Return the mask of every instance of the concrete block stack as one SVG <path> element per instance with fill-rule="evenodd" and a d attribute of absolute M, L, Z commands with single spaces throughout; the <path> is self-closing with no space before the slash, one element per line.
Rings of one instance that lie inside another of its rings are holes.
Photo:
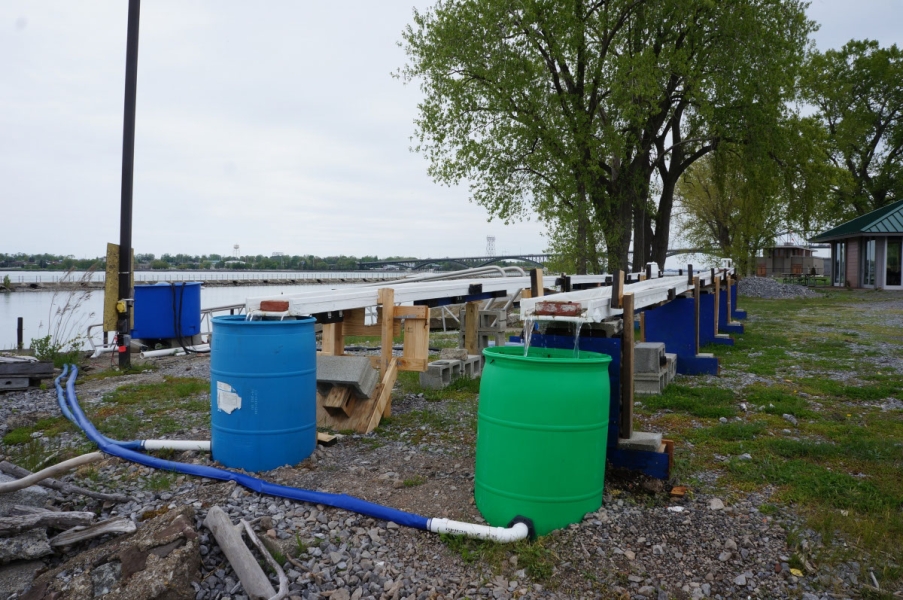
<path fill-rule="evenodd" d="M 446 387 L 454 380 L 460 377 L 475 378 L 481 376 L 482 359 L 481 355 L 468 355 L 464 349 L 458 348 L 443 349 L 440 354 L 440 359 L 429 364 L 426 372 L 421 372 L 419 378 L 421 387 L 429 389 L 442 389 Z"/>
<path fill-rule="evenodd" d="M 495 309 L 491 310 L 479 310 L 479 322 L 477 334 L 478 338 L 478 346 L 479 352 L 491 345 L 490 341 L 496 346 L 503 346 L 505 342 L 505 337 L 507 325 L 507 311 L 503 309 Z M 462 307 L 459 314 L 460 324 L 458 345 L 463 348 L 465 346 L 464 337 L 464 333 L 466 329 L 466 308 Z"/>
<path fill-rule="evenodd" d="M 672 359 L 670 364 L 665 352 L 665 344 L 660 342 L 646 342 L 636 344 L 634 350 L 634 394 L 639 395 L 652 395 L 661 394 L 672 377 L 672 369 L 676 369 L 676 355 L 670 355 Z"/>

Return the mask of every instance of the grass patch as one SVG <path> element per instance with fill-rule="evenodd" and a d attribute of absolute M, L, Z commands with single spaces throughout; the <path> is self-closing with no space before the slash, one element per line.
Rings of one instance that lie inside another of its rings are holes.
<path fill-rule="evenodd" d="M 707 418 L 732 417 L 736 415 L 735 402 L 735 395 L 729 390 L 712 387 L 693 387 L 673 384 L 668 386 L 662 395 L 645 397 L 643 402 L 646 407 L 653 410 L 660 410 L 665 409 L 686 412 L 693 416 Z"/>
<path fill-rule="evenodd" d="M 170 490 L 175 481 L 177 475 L 171 472 L 156 470 L 147 479 L 145 483 L 145 488 L 151 491 L 159 492 Z"/>
<path fill-rule="evenodd" d="M 522 540 L 512 544 L 500 544 L 495 542 L 445 534 L 441 534 L 440 539 L 451 551 L 457 554 L 468 564 L 481 563 L 487 566 L 493 574 L 500 574 L 509 563 L 512 556 L 517 556 L 517 568 L 523 568 L 531 578 L 537 581 L 547 581 L 551 578 L 557 557 L 548 546 L 547 538 L 540 538 L 534 541 Z"/>
<path fill-rule="evenodd" d="M 768 387 L 760 385 L 747 387 L 743 392 L 747 401 L 761 407 L 762 412 L 775 415 L 791 414 L 797 417 L 809 416 L 809 412 L 806 410 L 807 402 L 804 398 L 794 394 L 781 387 Z"/>
<path fill-rule="evenodd" d="M 416 487 L 426 483 L 427 479 L 419 475 L 408 479 L 403 480 L 403 485 L 406 487 Z"/>

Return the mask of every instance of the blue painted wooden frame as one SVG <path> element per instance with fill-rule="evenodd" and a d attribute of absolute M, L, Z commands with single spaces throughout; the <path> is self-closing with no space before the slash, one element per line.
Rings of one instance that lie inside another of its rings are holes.
<path fill-rule="evenodd" d="M 719 307 L 719 331 L 723 333 L 736 333 L 740 334 L 744 333 L 744 326 L 739 323 L 730 323 L 731 319 L 728 318 L 727 300 L 728 296 L 727 290 L 721 288 L 720 292 Z M 731 313 L 734 314 L 733 303 Z M 731 287 L 736 290 L 736 285 Z"/>
<path fill-rule="evenodd" d="M 679 297 L 659 307 L 645 311 L 645 338 L 647 342 L 664 342 L 667 352 L 677 354 L 677 373 L 690 375 L 718 375 L 719 365 L 716 357 L 702 356 L 696 354 L 695 303 L 693 298 Z M 714 329 L 714 316 L 712 312 L 710 319 Z"/>
<path fill-rule="evenodd" d="M 733 345 L 735 341 L 731 338 L 719 337 L 716 335 L 714 318 L 715 316 L 715 294 L 704 293 L 700 295 L 700 328 L 699 332 L 700 346 L 704 346 L 710 344 Z M 721 318 L 719 314 L 719 328 Z"/>
<path fill-rule="evenodd" d="M 747 318 L 747 314 L 745 310 L 740 310 L 737 305 L 738 288 L 738 284 L 734 283 L 736 284 L 730 286 L 731 292 L 731 311 L 733 319 L 740 320 L 744 320 Z"/>

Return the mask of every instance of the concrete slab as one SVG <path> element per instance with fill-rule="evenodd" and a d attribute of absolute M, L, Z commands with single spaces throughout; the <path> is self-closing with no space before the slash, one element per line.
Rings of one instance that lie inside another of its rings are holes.
<path fill-rule="evenodd" d="M 662 433 L 651 433 L 635 431 L 629 439 L 618 439 L 618 448 L 625 450 L 637 450 L 658 452 L 661 446 L 662 440 Z"/>
<path fill-rule="evenodd" d="M 317 383 L 323 383 L 345 385 L 350 387 L 356 396 L 363 399 L 371 396 L 379 380 L 379 372 L 371 366 L 369 357 L 363 356 L 341 356 L 317 355 Z"/>

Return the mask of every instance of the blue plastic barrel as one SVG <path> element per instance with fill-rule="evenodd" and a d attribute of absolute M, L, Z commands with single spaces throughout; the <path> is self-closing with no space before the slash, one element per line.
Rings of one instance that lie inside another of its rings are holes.
<path fill-rule="evenodd" d="M 227 467 L 256 472 L 299 463 L 312 453 L 316 445 L 316 350 L 313 318 L 280 321 L 268 320 L 247 321 L 245 316 L 214 317 L 211 347 L 211 447 L 213 459 Z"/>
<path fill-rule="evenodd" d="M 160 283 L 153 285 L 135 285 L 134 290 L 134 326 L 131 337 L 138 339 L 168 339 L 182 337 L 188 342 L 192 336 L 200 333 L 201 313 L 201 282 Z"/>

